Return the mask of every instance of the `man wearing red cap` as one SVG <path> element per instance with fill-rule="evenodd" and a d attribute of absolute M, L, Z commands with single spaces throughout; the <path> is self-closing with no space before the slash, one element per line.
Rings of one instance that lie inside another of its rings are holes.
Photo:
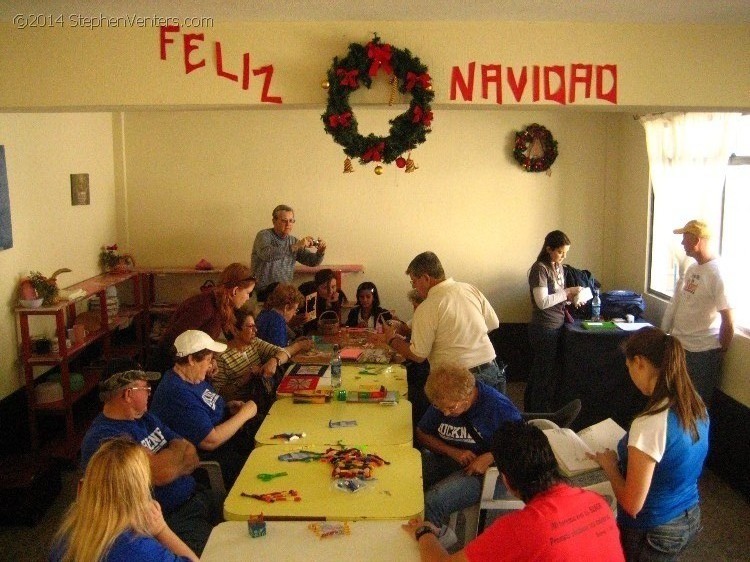
<path fill-rule="evenodd" d="M 706 222 L 691 219 L 684 227 L 674 230 L 674 234 L 682 234 L 682 245 L 687 256 L 695 259 L 697 263 L 690 265 L 678 281 L 671 301 L 662 321 L 662 329 L 676 337 L 685 348 L 687 368 L 696 389 L 706 404 L 710 404 L 714 389 L 719 380 L 723 355 L 728 349 L 734 334 L 734 326 L 731 302 L 722 276 L 720 259 L 713 254 L 709 246 L 711 234 Z"/>

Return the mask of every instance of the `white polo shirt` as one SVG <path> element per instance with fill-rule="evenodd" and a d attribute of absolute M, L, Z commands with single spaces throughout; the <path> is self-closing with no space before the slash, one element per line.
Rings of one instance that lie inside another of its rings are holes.
<path fill-rule="evenodd" d="M 487 333 L 499 327 L 499 320 L 491 305 L 478 289 L 467 283 L 455 282 L 451 277 L 430 288 L 426 299 L 417 307 L 412 321 L 411 352 L 416 356 L 429 359 L 432 367 L 448 361 L 455 362 L 465 367 L 470 368 L 492 361 L 497 356 Z"/>

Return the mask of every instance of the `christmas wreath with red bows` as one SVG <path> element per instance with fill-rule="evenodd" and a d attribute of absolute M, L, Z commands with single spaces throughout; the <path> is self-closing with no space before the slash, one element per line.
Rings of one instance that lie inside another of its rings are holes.
<path fill-rule="evenodd" d="M 558 155 L 557 141 L 554 140 L 550 131 L 544 126 L 535 123 L 530 125 L 523 130 L 516 133 L 515 146 L 513 153 L 514 158 L 522 167 L 526 172 L 541 172 L 549 169 L 556 159 Z"/>
<path fill-rule="evenodd" d="M 433 118 L 430 103 L 434 97 L 428 68 L 408 50 L 402 50 L 381 42 L 376 34 L 372 40 L 365 45 L 350 43 L 348 54 L 343 58 L 335 57 L 327 73 L 328 100 L 326 111 L 321 115 L 325 130 L 341 146 L 348 157 L 359 158 L 361 164 L 372 162 L 390 163 L 394 161 L 402 168 L 407 163 L 402 155 L 425 141 Z M 371 133 L 366 136 L 359 133 L 357 121 L 349 101 L 350 94 L 362 85 L 369 89 L 379 71 L 390 77 L 392 87 L 404 94 L 410 94 L 412 98 L 408 110 L 389 121 L 391 125 L 388 136 L 379 136 Z"/>

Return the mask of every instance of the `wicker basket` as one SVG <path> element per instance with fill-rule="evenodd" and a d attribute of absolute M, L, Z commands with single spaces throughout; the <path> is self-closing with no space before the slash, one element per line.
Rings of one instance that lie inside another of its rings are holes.
<path fill-rule="evenodd" d="M 340 322 L 339 317 L 334 310 L 328 310 L 319 316 L 318 321 L 318 327 L 321 335 L 327 336 L 338 335 L 340 328 Z"/>

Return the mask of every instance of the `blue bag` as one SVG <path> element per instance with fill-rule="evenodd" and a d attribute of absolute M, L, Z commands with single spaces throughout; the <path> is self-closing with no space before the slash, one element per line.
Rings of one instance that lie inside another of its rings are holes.
<path fill-rule="evenodd" d="M 632 314 L 637 321 L 641 317 L 646 307 L 642 295 L 631 291 L 621 290 L 615 290 L 601 293 L 601 313 L 603 318 L 624 318 L 628 314 Z"/>

